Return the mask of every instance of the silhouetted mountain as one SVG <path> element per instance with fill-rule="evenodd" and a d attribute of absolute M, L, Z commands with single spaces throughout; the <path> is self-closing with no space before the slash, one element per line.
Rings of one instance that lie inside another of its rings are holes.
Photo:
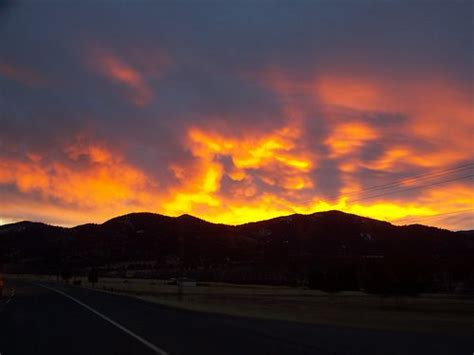
<path fill-rule="evenodd" d="M 363 260 L 391 257 L 418 263 L 429 264 L 432 269 L 446 260 L 474 260 L 474 236 L 472 232 L 455 232 L 421 225 L 395 226 L 389 223 L 335 211 L 329 211 L 307 215 L 298 214 L 235 226 L 210 223 L 189 215 L 171 217 L 150 213 L 134 213 L 114 218 L 102 224 L 87 224 L 69 228 L 62 228 L 39 223 L 23 222 L 0 226 L 0 263 L 4 264 L 6 269 L 15 269 L 55 272 L 65 264 L 78 268 L 93 266 L 114 269 L 118 265 L 149 263 L 147 267 L 155 270 L 169 270 L 213 270 L 217 271 L 233 269 L 248 272 L 265 269 L 282 270 L 286 273 L 310 269 L 315 265 L 335 265 L 339 263 L 354 263 Z"/>
<path fill-rule="evenodd" d="M 473 237 L 474 239 L 474 230 L 463 230 L 461 231 L 457 231 L 456 233 L 463 236 Z"/>

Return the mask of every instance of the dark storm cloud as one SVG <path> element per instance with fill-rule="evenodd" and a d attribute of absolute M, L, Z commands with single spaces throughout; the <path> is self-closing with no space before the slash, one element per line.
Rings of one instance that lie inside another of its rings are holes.
<path fill-rule="evenodd" d="M 165 82 L 166 87 L 158 87 L 157 99 L 166 97 L 159 105 L 169 105 L 177 111 L 190 104 L 194 110 L 201 101 L 206 111 L 209 103 L 239 106 L 251 99 L 265 110 L 269 108 L 269 99 L 261 101 L 262 93 L 242 84 L 237 86 L 236 73 L 261 69 L 270 64 L 278 64 L 305 75 L 308 69 L 328 65 L 327 61 L 345 56 L 357 66 L 373 68 L 373 63 L 384 62 L 376 69 L 388 72 L 397 68 L 407 71 L 407 66 L 436 65 L 448 68 L 462 78 L 469 78 L 471 61 L 469 3 L 434 3 L 372 2 L 362 4 L 297 2 L 293 4 L 284 2 L 240 3 L 201 2 L 117 3 L 74 2 L 70 3 L 25 2 L 16 6 L 15 11 L 10 10 L 6 27 L 2 34 L 2 60 L 35 70 L 52 82 L 50 89 L 58 96 L 55 104 L 99 113 L 99 119 L 109 117 L 101 112 L 110 102 L 111 91 L 104 90 L 106 85 L 87 70 L 81 62 L 88 43 L 95 41 L 100 45 L 126 56 L 131 47 L 141 47 L 143 56 L 155 47 L 170 54 L 177 65 L 171 82 Z M 23 100 L 41 109 L 29 96 Z M 37 101 L 50 104 L 50 100 L 40 97 Z M 111 100 L 119 106 L 123 100 Z"/>

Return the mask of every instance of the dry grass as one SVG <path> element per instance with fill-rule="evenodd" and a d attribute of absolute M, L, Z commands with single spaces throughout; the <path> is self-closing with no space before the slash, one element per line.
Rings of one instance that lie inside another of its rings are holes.
<path fill-rule="evenodd" d="M 240 285 L 217 283 L 206 283 L 186 288 L 181 296 L 176 285 L 168 285 L 165 281 L 157 280 L 102 278 L 96 286 L 97 289 L 130 295 L 165 305 L 199 311 L 219 313 L 241 316 L 284 320 L 291 321 L 380 329 L 403 330 L 458 334 L 474 334 L 474 300 L 470 299 L 445 295 L 424 295 L 418 298 L 382 298 L 358 292 L 343 292 L 332 296 L 320 291 L 280 286 Z M 43 276 L 35 279 L 56 280 L 56 278 Z M 86 278 L 81 278 L 82 285 L 88 286 Z M 25 274 L 22 278 L 32 278 Z"/>

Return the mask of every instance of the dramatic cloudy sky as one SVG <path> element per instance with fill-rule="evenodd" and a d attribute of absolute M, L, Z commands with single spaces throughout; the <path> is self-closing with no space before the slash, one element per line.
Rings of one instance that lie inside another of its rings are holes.
<path fill-rule="evenodd" d="M 308 213 L 335 208 L 400 224 L 419 222 L 454 229 L 474 228 L 474 154 L 472 1 L 266 1 L 250 0 L 246 1 L 32 1 L 8 2 L 0 7 L 0 224 L 26 219 L 66 225 L 103 221 L 111 217 L 134 211 L 151 211 L 169 215 L 192 214 L 207 220 L 235 224 L 294 213 Z"/>

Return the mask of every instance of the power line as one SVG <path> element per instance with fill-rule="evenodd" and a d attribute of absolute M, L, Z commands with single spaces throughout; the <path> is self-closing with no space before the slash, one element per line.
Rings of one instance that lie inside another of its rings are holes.
<path fill-rule="evenodd" d="M 437 172 L 433 172 L 425 174 L 421 174 L 413 177 L 404 179 L 394 182 L 375 186 L 363 189 L 357 191 L 349 192 L 345 195 L 351 196 L 349 195 L 357 195 L 362 193 L 374 191 L 387 189 L 395 187 L 409 183 L 418 181 L 436 178 L 443 177 L 447 175 L 455 174 L 459 173 L 465 169 L 474 168 L 474 163 L 468 164 L 453 168 L 441 170 Z"/>
<path fill-rule="evenodd" d="M 407 188 L 394 191 L 391 191 L 372 196 L 365 197 L 349 201 L 353 202 L 351 203 L 365 200 L 392 194 L 409 191 L 417 189 L 424 188 L 432 186 L 440 185 L 442 184 L 474 177 L 474 174 L 470 175 L 469 175 L 452 179 L 434 183 L 417 186 Z"/>
<path fill-rule="evenodd" d="M 348 202 L 352 203 L 371 199 L 388 195 L 400 193 L 429 187 L 466 179 L 473 178 L 474 174 L 459 176 L 455 176 L 460 174 L 471 173 L 470 169 L 474 169 L 474 163 L 471 162 L 463 165 L 422 174 L 385 184 L 378 185 L 346 193 L 345 196 L 359 196 L 361 197 L 351 200 L 350 198 Z M 445 215 L 450 215 L 468 212 L 474 212 L 473 208 L 448 212 L 430 216 L 412 217 L 411 216 L 398 219 L 396 223 L 411 223 L 418 220 L 439 218 Z M 404 186 L 407 184 L 416 184 L 416 186 Z M 436 181 L 443 178 L 447 180 Z M 369 194 L 369 196 L 364 196 L 364 194 Z M 375 195 L 370 195 L 371 193 L 375 193 Z M 334 197 L 339 197 L 340 195 Z"/>
<path fill-rule="evenodd" d="M 434 171 L 427 173 L 416 175 L 410 178 L 405 178 L 401 180 L 395 181 L 385 184 L 378 185 L 348 192 L 343 195 L 348 196 L 361 196 L 361 198 L 365 198 L 362 196 L 367 193 L 378 192 L 377 190 L 384 190 L 391 189 L 411 183 L 416 183 L 417 181 L 430 180 L 460 173 L 467 169 L 474 168 L 474 163 L 470 163 L 451 168 Z M 338 194 L 332 196 L 328 196 L 329 199 L 339 198 L 342 195 Z"/>
<path fill-rule="evenodd" d="M 471 209 L 467 209 L 454 211 L 427 216 L 423 216 L 417 217 L 413 216 L 405 217 L 395 220 L 397 222 L 407 223 L 411 223 L 414 221 L 435 219 L 446 215 L 461 214 L 465 213 L 466 212 L 474 212 L 474 208 L 469 208 Z"/>

